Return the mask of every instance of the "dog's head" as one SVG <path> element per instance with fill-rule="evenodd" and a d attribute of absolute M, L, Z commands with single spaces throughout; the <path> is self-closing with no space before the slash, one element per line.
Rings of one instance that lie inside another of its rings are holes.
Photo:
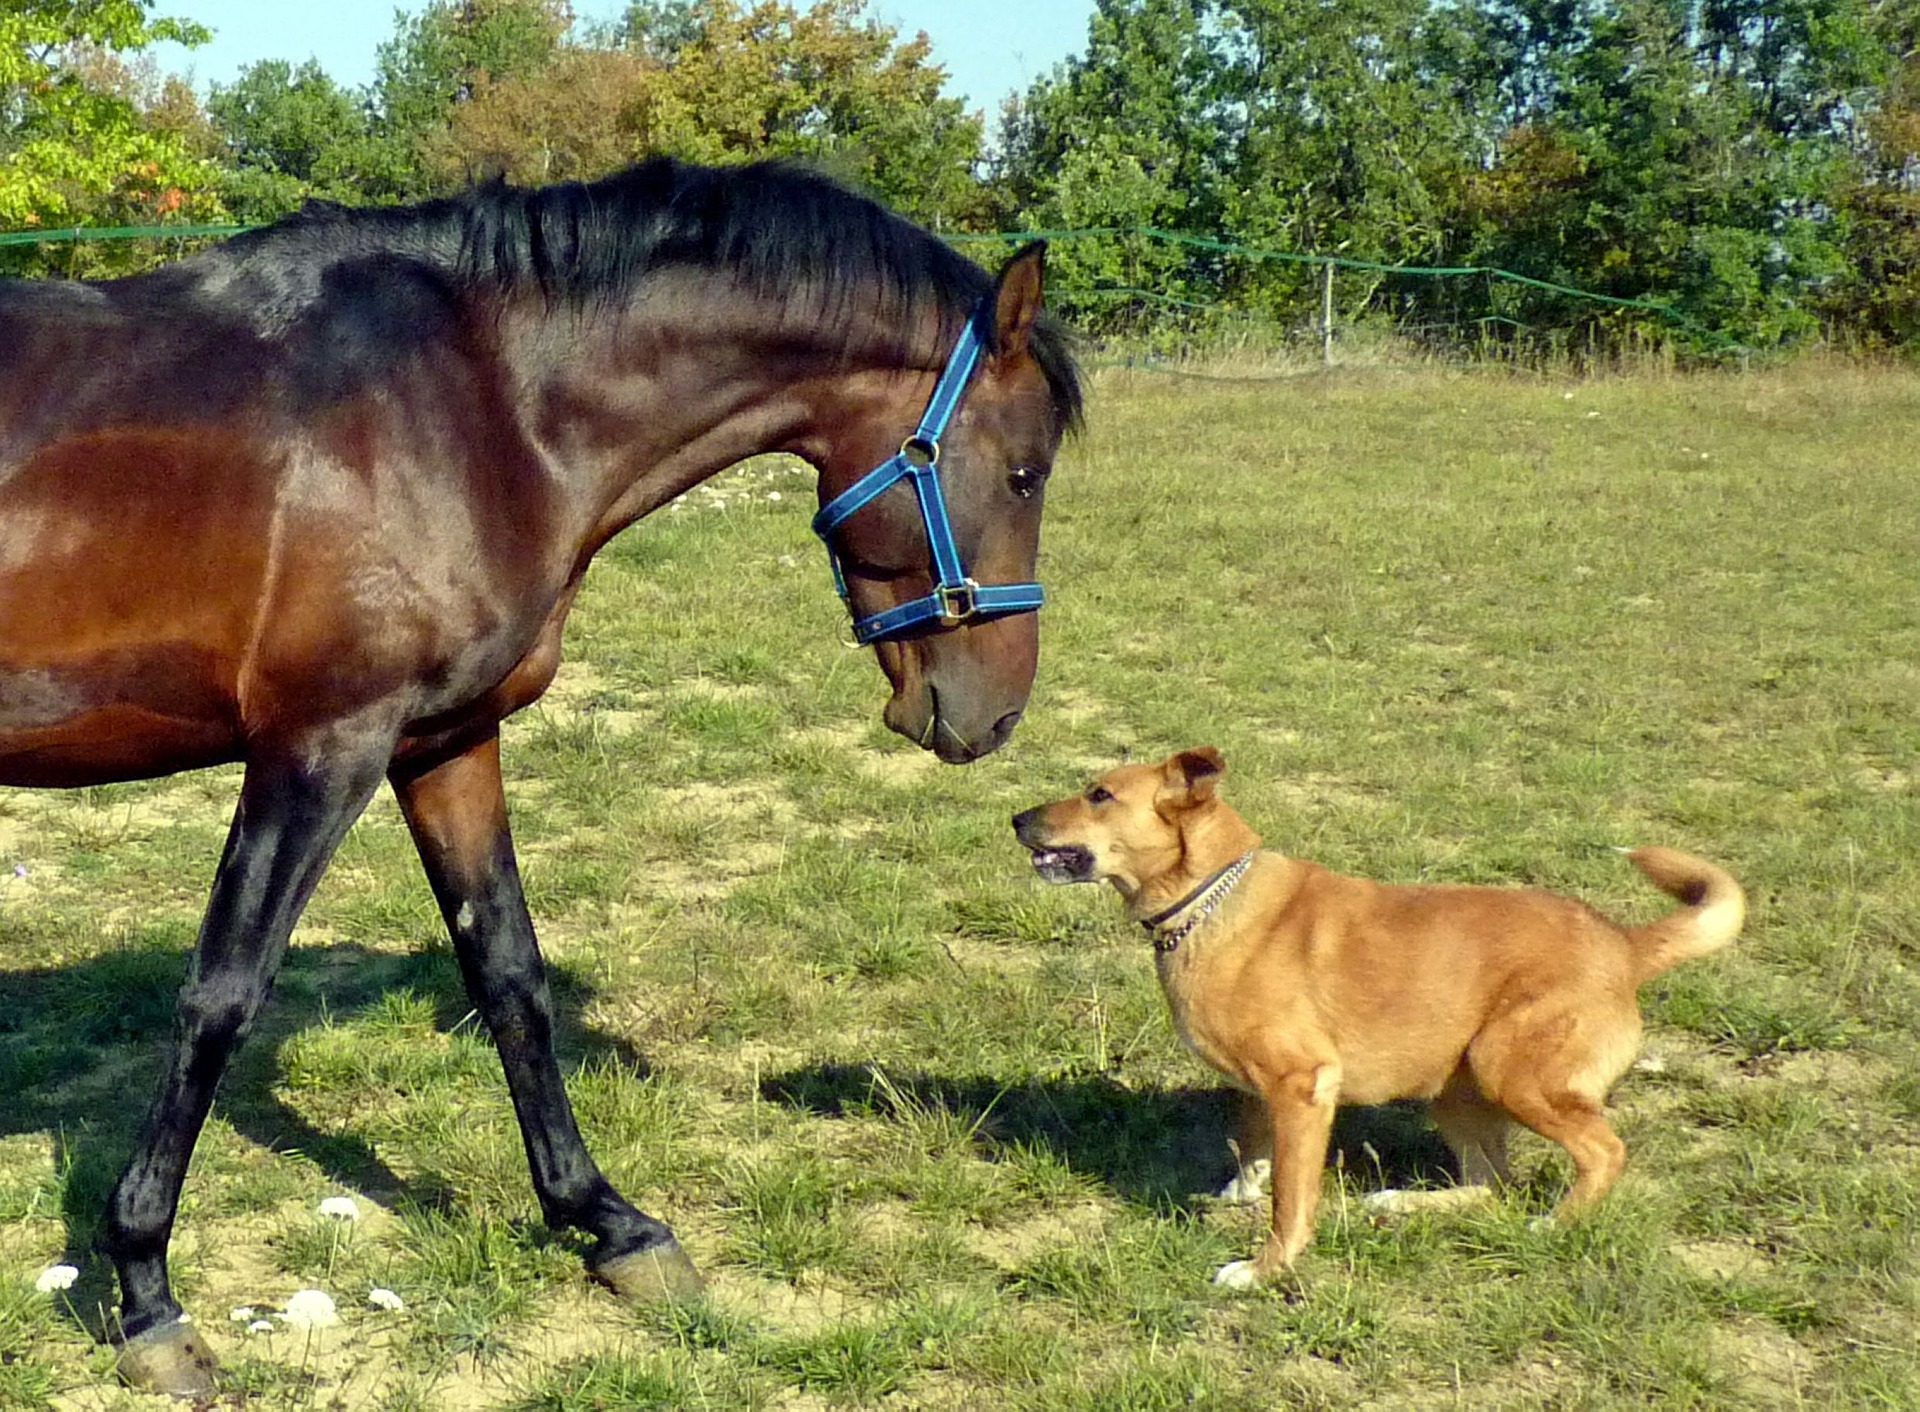
<path fill-rule="evenodd" d="M 1034 867 L 1043 879 L 1055 883 L 1111 881 L 1130 900 L 1157 881 L 1188 867 L 1192 816 L 1216 802 L 1215 787 L 1226 766 L 1219 752 L 1211 746 L 1182 751 L 1157 764 L 1127 764 L 1099 776 L 1083 793 L 1024 811 L 1011 819 L 1018 840 L 1031 851 Z"/>

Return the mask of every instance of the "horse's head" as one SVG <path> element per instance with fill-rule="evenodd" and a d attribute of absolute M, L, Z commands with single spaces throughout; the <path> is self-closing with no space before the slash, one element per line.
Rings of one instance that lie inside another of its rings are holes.
<path fill-rule="evenodd" d="M 926 370 L 890 373 L 878 381 L 840 445 L 821 464 L 819 527 L 837 560 L 858 636 L 873 645 L 894 693 L 884 712 L 887 726 L 953 764 L 972 761 L 1004 744 L 1020 718 L 1034 680 L 1038 650 L 1036 563 L 1044 489 L 1062 434 L 1077 411 L 1077 386 L 1057 334 L 1040 326 L 1045 246 L 1036 242 L 1008 261 L 971 323 L 979 360 L 968 375 L 969 341 L 964 337 L 937 383 Z M 957 393 L 950 419 L 935 415 Z M 949 552 L 940 521 L 951 524 Z"/>

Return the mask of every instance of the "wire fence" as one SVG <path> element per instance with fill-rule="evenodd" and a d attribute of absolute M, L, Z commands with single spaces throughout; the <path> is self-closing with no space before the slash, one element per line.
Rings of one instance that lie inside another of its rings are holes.
<path fill-rule="evenodd" d="M 1668 302 L 1596 291 L 1493 266 L 1392 264 L 1339 255 L 1285 250 L 1158 228 L 1105 226 L 942 236 L 957 247 L 1014 246 L 1040 238 L 1052 243 L 1048 301 L 1096 340 L 1104 362 L 1167 371 L 1227 349 L 1305 352 L 1327 365 L 1391 343 L 1510 358 L 1576 353 L 1583 338 L 1589 352 L 1636 338 L 1642 345 L 1667 340 L 1709 359 L 1746 358 L 1748 349 Z M 0 248 L 148 241 L 162 250 L 115 266 L 150 267 L 199 245 L 256 228 L 245 224 L 181 224 L 0 231 Z"/>

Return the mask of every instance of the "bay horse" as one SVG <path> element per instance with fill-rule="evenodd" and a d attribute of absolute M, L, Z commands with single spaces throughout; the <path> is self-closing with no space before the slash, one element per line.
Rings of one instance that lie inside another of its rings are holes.
<path fill-rule="evenodd" d="M 120 1278 L 119 1372 L 131 1385 L 191 1397 L 212 1391 L 215 1362 L 169 1288 L 166 1253 L 188 1163 L 222 1073 L 266 999 L 294 923 L 341 839 L 385 777 L 400 802 L 474 1003 L 497 1045 L 545 1222 L 589 1235 L 588 1271 L 628 1298 L 673 1297 L 699 1288 L 699 1275 L 670 1230 L 619 1195 L 585 1150 L 553 1051 L 550 995 L 515 860 L 500 772 L 500 722 L 542 695 L 556 673 L 565 621 L 592 557 L 612 536 L 704 479 L 756 452 L 791 452 L 815 467 L 834 578 L 891 687 L 885 723 L 951 764 L 975 760 L 1005 742 L 1026 705 L 1038 659 L 1036 560 L 1044 486 L 1061 439 L 1081 415 L 1081 382 L 1063 332 L 1043 313 L 1044 245 L 1027 245 L 993 276 L 923 230 L 819 174 L 778 162 L 717 170 L 657 158 L 600 181 L 522 190 L 499 183 L 410 207 L 353 210 L 324 204 L 153 273 L 101 283 L 19 281 L 0 284 L 0 785 L 73 788 L 243 761 L 240 792 L 178 1006 L 173 1046 L 133 1156 L 110 1195 L 100 1242 Z"/>

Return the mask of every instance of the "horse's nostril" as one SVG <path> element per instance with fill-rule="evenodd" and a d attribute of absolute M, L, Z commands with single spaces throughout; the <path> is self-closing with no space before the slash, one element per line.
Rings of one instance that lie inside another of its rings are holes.
<path fill-rule="evenodd" d="M 1022 718 L 1024 711 L 1016 709 L 1001 717 L 993 726 L 993 734 L 996 744 L 1002 743 L 1009 738 Z"/>

